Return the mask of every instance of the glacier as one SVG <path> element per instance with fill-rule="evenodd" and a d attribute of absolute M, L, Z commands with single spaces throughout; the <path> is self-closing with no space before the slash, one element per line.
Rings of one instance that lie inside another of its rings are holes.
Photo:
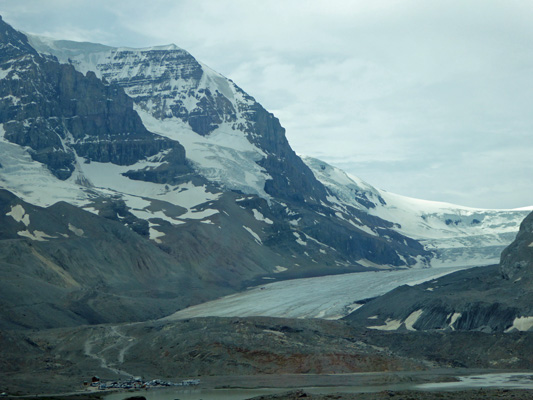
<path fill-rule="evenodd" d="M 363 272 L 292 280 L 270 283 L 251 288 L 242 292 L 204 303 L 181 310 L 166 318 L 171 320 L 213 316 L 224 317 L 235 317 L 262 316 L 288 318 L 307 318 L 340 319 L 360 307 L 368 299 L 382 295 L 401 285 L 413 285 L 425 282 L 454 272 L 463 269 L 458 267 L 447 268 L 413 269 L 406 270 Z"/>

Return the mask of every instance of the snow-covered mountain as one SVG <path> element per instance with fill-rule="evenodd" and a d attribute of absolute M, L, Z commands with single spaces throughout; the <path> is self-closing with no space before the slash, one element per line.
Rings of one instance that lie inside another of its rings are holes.
<path fill-rule="evenodd" d="M 111 197 L 134 222 L 139 231 L 162 246 L 169 246 L 171 252 L 183 254 L 182 248 L 191 246 L 191 242 L 182 243 L 183 231 L 223 230 L 192 235 L 195 241 L 194 264 L 204 262 L 201 246 L 207 240 L 221 246 L 229 231 L 248 255 L 256 253 L 252 263 L 268 274 L 291 270 L 298 275 L 335 272 L 338 268 L 352 270 L 361 266 L 396 267 L 426 264 L 429 253 L 416 241 L 390 230 L 391 223 L 354 209 L 343 215 L 332 209 L 326 189 L 290 147 L 279 121 L 233 83 L 197 61 L 187 52 L 172 45 L 145 49 L 122 49 L 93 44 L 58 41 L 32 37 L 31 44 L 43 54 L 51 53 L 85 73 L 87 78 L 101 77 L 109 88 L 121 87 L 134 100 L 134 107 L 160 147 L 148 150 L 145 157 L 124 157 L 120 160 L 104 157 L 95 149 L 86 150 L 87 145 L 101 147 L 103 137 L 69 133 L 68 116 L 67 131 L 59 133 L 58 145 L 48 154 L 63 154 L 61 175 L 55 169 L 56 157 L 34 166 L 31 174 L 16 173 L 5 177 L 5 187 L 29 201 L 45 207 L 57 200 L 64 200 L 98 213 Z M 15 168 L 29 161 L 24 149 L 10 149 L 12 135 L 7 131 L 4 137 L 7 154 L 21 153 L 10 163 Z M 233 243 L 227 243 L 218 250 L 235 263 L 242 264 Z M 39 181 L 58 187 L 46 199 Z M 116 136 L 104 139 L 111 146 L 120 146 L 121 140 Z M 367 226 L 378 227 L 388 235 L 373 235 Z M 19 126 L 33 125 L 20 113 Z M 123 150 L 117 148 L 116 155 L 131 154 L 131 149 Z M 49 56 L 40 56 L 50 64 L 55 60 Z M 35 162 L 35 153 L 42 150 L 30 146 Z M 246 277 L 258 275 L 254 268 Z M 10 76 L 6 65 L 6 80 Z"/>
<path fill-rule="evenodd" d="M 141 49 L 115 48 L 89 43 L 80 43 L 30 36 L 30 43 L 42 53 L 53 54 L 62 62 L 70 63 L 83 73 L 94 71 L 96 75 L 123 88 L 134 100 L 136 109 L 149 130 L 180 142 L 186 149 L 187 156 L 196 171 L 223 190 L 236 190 L 248 195 L 256 195 L 267 200 L 300 200 L 312 204 L 320 204 L 330 211 L 329 215 L 373 236 L 397 241 L 402 239 L 391 234 L 391 230 L 420 242 L 432 255 L 405 259 L 394 265 L 444 266 L 485 265 L 498 262 L 502 249 L 513 240 L 520 222 L 528 213 L 523 210 L 484 210 L 407 198 L 376 189 L 364 182 L 320 161 L 309 158 L 302 159 L 314 174 L 314 179 L 288 145 L 279 122 L 232 82 L 196 60 L 187 52 L 173 45 Z M 365 266 L 381 266 L 385 263 L 363 257 L 356 261 Z M 311 235 L 314 239 L 331 246 L 329 242 Z M 295 241 L 300 240 L 301 233 L 294 232 Z M 368 216 L 380 218 L 368 220 Z M 380 220 L 391 222 L 384 225 Z"/>
<path fill-rule="evenodd" d="M 37 278 L 40 285 L 56 285 L 56 275 L 66 268 L 73 268 L 68 288 L 49 305 L 70 304 L 58 321 L 107 321 L 106 308 L 119 308 L 136 318 L 145 318 L 148 310 L 130 309 L 138 300 L 109 297 L 108 274 L 120 289 L 123 273 L 129 290 L 144 299 L 162 292 L 174 300 L 156 307 L 158 317 L 172 307 L 180 307 L 235 291 L 267 279 L 285 279 L 365 270 L 369 268 L 390 269 L 439 265 L 468 265 L 492 262 L 508 234 L 510 241 L 524 212 L 473 212 L 457 206 L 431 204 L 390 195 L 317 160 L 302 160 L 290 147 L 280 122 L 234 83 L 199 62 L 187 52 L 173 45 L 143 49 L 114 48 L 97 44 L 72 42 L 25 36 L 0 20 L 0 188 L 6 190 L 3 220 L 7 221 L 0 261 L 10 276 L 17 269 L 30 271 L 15 287 Z M 115 224 L 104 254 L 89 266 L 74 253 L 81 243 L 74 232 L 93 232 L 86 247 L 94 248 L 98 239 L 98 222 Z M 150 263 L 123 257 L 110 249 L 123 246 L 128 235 L 135 234 L 134 248 L 149 247 Z M 60 217 L 53 205 L 59 202 L 79 211 L 66 213 L 61 223 L 37 224 L 33 222 Z M 141 273 L 130 283 L 128 271 L 146 268 L 155 279 L 145 290 Z M 173 276 L 170 282 L 181 279 L 180 293 L 168 294 L 169 280 L 160 281 L 166 273 Z M 103 274 L 97 279 L 84 281 L 83 268 L 95 268 Z M 35 245 L 40 249 L 23 258 L 17 255 Z M 115 263 L 127 260 L 127 266 L 113 273 Z M 43 304 L 51 298 L 45 290 Z M 74 236 L 65 230 L 72 225 Z"/>
<path fill-rule="evenodd" d="M 141 49 L 119 48 L 110 48 L 98 45 L 53 40 L 30 36 L 32 45 L 41 52 L 53 54 L 62 62 L 70 63 L 83 73 L 94 71 L 97 76 L 120 86 L 134 99 L 136 108 L 148 129 L 178 141 L 186 146 L 187 156 L 197 171 L 224 188 L 267 198 L 274 196 L 284 198 L 318 202 L 324 194 L 323 188 L 290 148 L 284 134 L 284 130 L 276 119 L 231 81 L 199 62 L 187 52 L 174 45 L 162 46 Z"/>
<path fill-rule="evenodd" d="M 100 45 L 48 41 L 48 48 L 62 46 L 70 52 L 71 62 L 61 63 L 25 36 L 0 20 L 0 189 L 4 189 L 0 262 L 3 274 L 14 279 L 3 281 L 0 297 L 4 320 L 10 326 L 36 327 L 156 318 L 179 308 L 234 292 L 265 279 L 280 279 L 365 270 L 369 266 L 392 269 L 426 263 L 430 255 L 420 243 L 391 230 L 391 223 L 357 209 L 338 214 L 328 199 L 328 191 L 290 147 L 279 121 L 230 81 L 208 69 L 184 51 L 172 46 L 138 50 L 109 48 Z M 26 315 L 36 315 L 23 296 L 10 296 L 19 288 L 41 287 L 33 300 L 46 309 L 57 311 L 52 323 Z M 95 71 L 77 71 L 92 60 Z M 373 235 L 367 227 L 379 228 L 383 235 Z M 97 257 L 90 257 L 88 250 L 100 248 Z M 98 225 L 112 234 L 101 234 Z"/>
<path fill-rule="evenodd" d="M 428 201 L 406 197 L 375 188 L 362 180 L 320 160 L 308 157 L 303 157 L 304 162 L 311 168 L 317 178 L 332 193 L 328 199 L 342 212 L 348 207 L 354 207 L 393 223 L 394 230 L 423 244 L 426 249 L 434 253 L 431 263 L 431 267 L 448 266 L 479 266 L 499 263 L 501 251 L 516 237 L 517 228 L 533 207 L 526 207 L 521 209 L 505 210 L 478 209 L 440 202 Z"/>

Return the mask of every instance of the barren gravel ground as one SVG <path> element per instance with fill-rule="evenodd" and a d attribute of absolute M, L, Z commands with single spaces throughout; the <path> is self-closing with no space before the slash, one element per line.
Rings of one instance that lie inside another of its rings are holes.
<path fill-rule="evenodd" d="M 526 400 L 533 399 L 533 391 L 525 390 L 518 390 L 494 389 L 490 390 L 480 389 L 470 390 L 447 392 L 394 391 L 384 391 L 376 393 L 350 393 L 352 394 L 341 393 L 322 395 L 311 394 L 304 391 L 297 390 L 277 395 L 261 396 L 253 398 L 253 400 L 294 400 L 301 399 L 324 400 L 397 400 L 473 400 L 491 400 L 495 399 L 504 400 Z"/>

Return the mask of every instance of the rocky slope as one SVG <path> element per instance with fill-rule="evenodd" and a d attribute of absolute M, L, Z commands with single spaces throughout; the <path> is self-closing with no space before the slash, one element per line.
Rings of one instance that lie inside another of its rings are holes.
<path fill-rule="evenodd" d="M 531 214 L 520 224 L 520 229 L 513 243 L 506 248 L 502 253 L 500 268 L 501 273 L 503 278 L 509 281 L 518 282 L 530 283 L 533 278 L 533 214 Z"/>
<path fill-rule="evenodd" d="M 358 325 L 377 330 L 398 330 L 421 331 L 433 330 L 499 332 L 528 331 L 533 328 L 533 292 L 530 287 L 533 276 L 533 252 L 531 244 L 533 240 L 533 212 L 522 223 L 516 239 L 502 254 L 500 265 L 487 268 L 477 268 L 459 272 L 413 287 L 403 286 L 366 304 L 346 318 Z"/>
<path fill-rule="evenodd" d="M 2 292 L 0 298 L 0 329 L 42 328 L 111 322 L 144 320 L 164 316 L 184 306 L 204 300 L 214 295 L 228 293 L 226 289 L 202 280 L 198 273 L 183 266 L 153 243 L 144 239 L 121 223 L 97 216 L 62 201 L 48 208 L 40 208 L 24 202 L 5 190 L 0 190 L 0 271 Z"/>
<path fill-rule="evenodd" d="M 266 382 L 258 375 L 267 374 L 267 385 L 277 385 L 276 376 L 315 383 L 322 381 L 329 385 L 327 378 L 345 385 L 350 381 L 348 373 L 359 372 L 389 372 L 377 382 L 367 375 L 353 377 L 358 385 L 416 381 L 416 371 L 426 371 L 436 379 L 470 372 L 459 368 L 486 369 L 524 370 L 532 367 L 531 354 L 533 343 L 528 332 L 490 334 L 478 332 L 385 332 L 360 330 L 343 321 L 278 319 L 272 318 L 200 318 L 182 321 L 155 321 L 133 324 L 112 324 L 34 331 L 0 333 L 0 351 L 2 363 L 0 389 L 12 393 L 18 390 L 28 393 L 69 392 L 94 375 L 109 381 L 143 375 L 145 379 L 161 379 L 177 381 L 185 377 L 201 377 L 202 381 L 216 380 L 220 386 L 232 383 L 240 387 L 250 382 Z M 315 379 L 312 374 L 324 374 Z"/>

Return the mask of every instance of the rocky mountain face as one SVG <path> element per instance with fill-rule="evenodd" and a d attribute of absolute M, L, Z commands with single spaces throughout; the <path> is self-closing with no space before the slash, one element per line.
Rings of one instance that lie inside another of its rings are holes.
<path fill-rule="evenodd" d="M 223 126 L 241 134 L 263 154 L 261 160 L 256 160 L 269 176 L 265 184 L 264 191 L 271 196 L 280 199 L 315 202 L 327 201 L 324 188 L 290 147 L 285 136 L 285 131 L 278 119 L 268 112 L 250 96 L 231 81 L 218 74 L 199 62 L 187 52 L 174 45 L 140 49 L 77 47 L 71 42 L 45 42 L 42 38 L 32 37 L 32 44 L 42 51 L 55 55 L 63 62 L 68 62 L 83 72 L 94 71 L 98 76 L 123 88 L 133 99 L 138 107 L 160 121 L 178 120 L 184 123 L 198 135 L 207 137 Z"/>
<path fill-rule="evenodd" d="M 26 147 L 34 160 L 43 163 L 59 179 L 64 180 L 70 177 L 74 171 L 78 156 L 88 161 L 109 162 L 120 165 L 129 165 L 165 150 L 172 153 L 173 161 L 186 170 L 184 149 L 178 143 L 148 132 L 133 108 L 131 99 L 120 89 L 104 83 L 91 72 L 84 76 L 71 66 L 41 57 L 28 43 L 26 36 L 14 30 L 8 25 L 2 22 L 0 39 L 2 48 L 1 64 L 2 76 L 0 83 L 0 123 L 3 127 L 3 138 L 11 142 Z"/>
<path fill-rule="evenodd" d="M 533 275 L 533 214 L 531 214 L 521 223 L 519 232 L 514 242 L 505 249 L 502 253 L 500 268 L 502 275 L 504 279 L 516 282 L 523 281 L 531 282 Z"/>
<path fill-rule="evenodd" d="M 345 318 L 357 325 L 376 330 L 391 331 L 425 331 L 429 330 L 499 332 L 528 331 L 533 329 L 533 293 L 531 283 L 533 276 L 531 243 L 533 242 L 533 212 L 523 222 L 516 239 L 502 254 L 501 263 L 492 267 L 476 268 L 459 272 L 415 286 L 403 286 L 383 296 L 369 302 Z"/>
<path fill-rule="evenodd" d="M 331 206 L 328 191 L 290 147 L 279 121 L 233 83 L 194 59 L 190 54 L 173 45 L 143 49 L 110 48 L 102 45 L 56 41 L 32 37 L 30 43 L 48 58 L 52 55 L 73 66 L 87 76 L 94 74 L 118 90 L 122 88 L 133 100 L 134 106 L 148 130 L 164 143 L 157 154 L 147 151 L 146 156 L 127 169 L 115 167 L 125 164 L 119 160 L 92 157 L 81 148 L 75 148 L 77 164 L 73 174 L 79 182 L 89 182 L 93 195 L 97 187 L 112 191 L 129 213 L 144 221 L 144 233 L 171 254 L 178 255 L 180 262 L 203 263 L 212 257 L 200 247 L 209 248 L 212 241 L 219 250 L 222 260 L 238 259 L 231 254 L 242 254 L 217 233 L 207 241 L 203 231 L 210 228 L 190 222 L 196 221 L 221 226 L 231 206 L 233 221 L 249 221 L 230 229 L 250 248 L 258 248 L 257 255 L 245 257 L 261 268 L 251 273 L 239 269 L 243 279 L 250 279 L 256 273 L 269 274 L 297 268 L 303 276 L 311 268 L 317 273 L 326 273 L 333 268 L 359 268 L 363 266 L 407 266 L 426 263 L 429 254 L 418 242 L 391 230 L 392 223 L 358 210 L 339 211 Z M 79 206 L 94 208 L 94 195 L 88 196 L 87 190 L 77 187 L 76 199 L 64 199 Z M 6 185 L 29 200 L 45 206 L 37 195 L 28 195 L 29 190 Z M 178 150 L 165 148 L 169 141 L 182 144 L 186 150 L 186 163 Z M 141 191 L 146 205 L 139 208 L 138 195 Z M 368 226 L 381 229 L 382 235 L 369 231 Z M 197 248 L 195 254 L 183 250 L 184 246 Z M 101 178 L 101 169 L 107 169 L 108 179 Z M 118 137 L 110 140 L 117 146 L 120 141 Z M 230 197 L 239 204 L 230 205 Z M 132 180 L 140 182 L 137 186 L 132 185 Z M 187 165 L 193 171 L 187 174 Z M 117 179 L 110 179 L 115 172 Z"/>

